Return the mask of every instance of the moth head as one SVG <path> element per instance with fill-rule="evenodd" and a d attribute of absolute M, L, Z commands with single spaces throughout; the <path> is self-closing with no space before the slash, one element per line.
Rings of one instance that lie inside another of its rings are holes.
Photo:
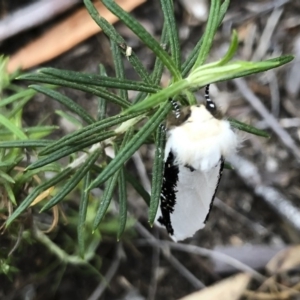
<path fill-rule="evenodd" d="M 192 116 L 192 119 L 196 118 L 205 119 L 209 118 L 211 116 L 217 119 L 222 119 L 223 116 L 221 112 L 218 108 L 216 104 L 210 99 L 209 92 L 209 85 L 207 85 L 205 89 L 205 100 L 206 98 L 205 104 L 196 105 L 189 107 L 180 107 L 175 101 L 171 100 L 174 109 L 172 113 L 170 113 L 167 119 L 167 128 L 169 129 L 173 127 L 179 126 L 188 121 Z"/>
<path fill-rule="evenodd" d="M 184 122 L 188 120 L 188 119 L 191 115 L 191 107 L 189 106 L 184 106 L 186 107 L 181 107 L 179 111 L 179 114 L 172 112 L 168 115 L 166 125 L 169 130 L 170 128 L 182 125 Z"/>
<path fill-rule="evenodd" d="M 211 110 L 207 109 L 207 106 L 203 104 L 198 104 L 200 105 L 187 106 L 180 108 L 180 112 L 179 117 L 172 112 L 168 115 L 166 125 L 167 129 L 170 129 L 175 127 L 180 126 L 186 122 L 193 121 L 197 121 L 214 118 L 219 119 L 220 119 L 224 118 L 220 110 L 216 108 L 217 109 Z"/>

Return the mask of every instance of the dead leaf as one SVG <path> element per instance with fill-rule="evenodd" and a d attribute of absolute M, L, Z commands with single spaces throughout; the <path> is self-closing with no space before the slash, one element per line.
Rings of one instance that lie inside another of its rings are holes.
<path fill-rule="evenodd" d="M 21 49 L 16 53 L 12 55 L 7 66 L 8 72 L 12 72 L 18 68 L 27 69 L 50 60 L 65 52 L 93 35 L 101 31 L 99 27 L 90 16 L 85 8 L 81 8 L 69 17 L 56 25 L 41 36 Z M 110 24 L 114 23 L 119 19 L 105 8 L 101 2 L 97 1 L 94 5 L 99 12 L 101 16 L 105 18 Z M 117 0 L 116 2 L 126 11 L 131 11 L 146 0 Z"/>
<path fill-rule="evenodd" d="M 33 206 L 37 204 L 46 198 L 50 195 L 54 188 L 54 186 L 51 187 L 44 191 L 36 197 L 32 203 L 31 202 L 30 206 Z"/>
<path fill-rule="evenodd" d="M 180 299 L 181 300 L 221 300 L 238 300 L 244 292 L 251 278 L 249 274 L 244 273 L 240 273 L 240 274 L 233 276 L 221 281 L 218 283 L 202 290 L 198 292 L 193 293 L 185 297 Z"/>
<path fill-rule="evenodd" d="M 285 249 L 281 251 L 270 260 L 266 267 L 267 271 L 271 274 L 274 274 L 286 271 L 294 268 L 300 265 L 300 254 L 299 256 L 300 250 L 300 245 L 295 245 L 297 246 L 292 246 Z"/>

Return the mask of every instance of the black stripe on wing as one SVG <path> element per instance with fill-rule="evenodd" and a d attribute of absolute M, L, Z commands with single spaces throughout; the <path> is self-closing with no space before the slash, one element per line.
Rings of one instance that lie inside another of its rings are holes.
<path fill-rule="evenodd" d="M 210 205 L 209 210 L 206 217 L 204 221 L 204 223 L 205 225 L 209 217 L 213 204 L 215 196 L 217 192 L 218 187 L 222 176 L 224 165 L 224 159 L 222 156 L 220 159 L 220 166 L 217 184 L 215 188 L 214 194 L 213 194 Z"/>
<path fill-rule="evenodd" d="M 160 205 L 162 216 L 158 217 L 158 222 L 166 227 L 167 231 L 172 236 L 174 233 L 173 227 L 172 227 L 170 214 L 173 213 L 176 202 L 176 198 L 178 177 L 179 170 L 178 165 L 174 164 L 175 159 L 174 154 L 170 151 L 166 161 L 164 170 L 163 183 L 161 193 L 161 200 Z"/>

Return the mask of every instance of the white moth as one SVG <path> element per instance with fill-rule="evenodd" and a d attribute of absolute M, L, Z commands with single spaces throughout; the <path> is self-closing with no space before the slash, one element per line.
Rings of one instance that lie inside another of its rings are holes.
<path fill-rule="evenodd" d="M 176 103 L 174 103 L 175 113 L 167 122 L 168 132 L 168 137 L 165 150 L 165 166 L 163 184 L 161 194 L 160 205 L 156 217 L 156 222 L 165 227 L 172 239 L 176 241 L 183 240 L 194 235 L 196 231 L 204 227 L 208 217 L 221 177 L 224 163 L 224 159 L 236 151 L 238 140 L 228 121 L 219 118 L 216 106 L 209 98 L 209 86 L 207 86 L 205 95 L 206 99 L 206 105 L 197 105 L 180 109 Z"/>

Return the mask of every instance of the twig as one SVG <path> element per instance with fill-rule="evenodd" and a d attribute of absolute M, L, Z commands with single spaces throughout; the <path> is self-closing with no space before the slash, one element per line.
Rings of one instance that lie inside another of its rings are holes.
<path fill-rule="evenodd" d="M 300 230 L 300 211 L 297 207 L 292 204 L 290 200 L 274 188 L 265 184 L 262 180 L 257 167 L 253 163 L 240 156 L 236 155 L 230 159 L 230 163 L 235 169 L 237 173 L 243 180 L 247 185 L 253 189 L 255 194 L 262 198 L 270 207 L 288 223 L 298 231 Z"/>
<path fill-rule="evenodd" d="M 39 1 L 20 9 L 17 11 L 3 18 L 0 22 L 0 42 L 12 36 L 34 27 L 40 24 L 42 24 L 67 10 L 80 1 L 78 0 L 49 0 L 47 1 Z"/>
<path fill-rule="evenodd" d="M 18 247 L 20 243 L 22 238 L 22 234 L 24 229 L 23 225 L 21 223 L 21 226 L 20 226 L 18 234 L 16 243 L 15 244 L 8 254 L 8 257 L 12 255 L 13 253 Z"/>
<path fill-rule="evenodd" d="M 195 288 L 200 289 L 205 287 L 205 285 L 198 279 L 184 266 L 170 253 L 165 252 L 168 245 L 163 246 L 164 241 L 163 243 L 159 240 L 158 240 L 151 234 L 138 222 L 135 225 L 135 226 L 139 233 L 146 238 L 146 243 L 156 247 L 158 247 L 162 250 L 165 250 L 161 252 L 167 261 L 175 268 L 179 271 L 179 273 L 183 275 Z"/>
<path fill-rule="evenodd" d="M 221 209 L 230 216 L 237 220 L 239 222 L 244 224 L 250 228 L 256 233 L 257 233 L 261 235 L 266 235 L 269 231 L 265 227 L 260 224 L 256 222 L 253 222 L 252 220 L 240 213 L 236 210 L 232 208 L 228 205 L 216 197 L 214 201 L 214 205 Z"/>
<path fill-rule="evenodd" d="M 104 292 L 108 286 L 110 282 L 116 273 L 119 267 L 122 255 L 122 251 L 123 251 L 121 242 L 120 244 L 119 242 L 118 244 L 114 260 L 104 277 L 106 279 L 100 282 L 100 283 L 94 291 L 89 297 L 87 300 L 98 300 Z"/>
<path fill-rule="evenodd" d="M 260 39 L 258 46 L 252 57 L 253 62 L 254 61 L 258 61 L 262 59 L 265 55 L 267 51 L 270 44 L 270 41 L 276 26 L 283 12 L 283 8 L 278 8 L 280 9 L 274 9 L 267 22 L 263 32 Z"/>
<path fill-rule="evenodd" d="M 261 281 L 265 280 L 266 278 L 258 272 L 241 262 L 232 257 L 217 251 L 208 249 L 193 245 L 180 244 L 173 242 L 163 241 L 152 239 L 148 239 L 140 242 L 140 244 L 146 243 L 163 248 L 167 246 L 172 249 L 180 251 L 208 257 L 215 260 L 219 260 L 228 264 L 234 267 L 238 270 L 249 273 L 258 280 Z"/>
<path fill-rule="evenodd" d="M 146 171 L 145 165 L 142 161 L 141 156 L 139 151 L 136 151 L 132 157 L 136 167 L 143 186 L 146 190 L 146 191 L 150 192 L 151 190 L 151 184 L 147 174 L 147 169 Z"/>
<path fill-rule="evenodd" d="M 269 83 L 271 95 L 271 103 L 272 107 L 271 109 L 273 116 L 277 118 L 279 117 L 280 109 L 280 95 L 278 81 L 276 76 L 274 70 L 269 70 L 267 74 L 268 76 Z"/>
<path fill-rule="evenodd" d="M 218 246 L 214 247 L 214 250 L 225 254 L 231 256 L 247 265 L 256 270 L 260 270 L 264 269 L 266 265 L 270 260 L 273 257 L 279 252 L 288 247 L 284 244 L 280 245 L 254 244 L 243 244 L 245 245 L 233 246 L 229 245 L 223 246 Z M 212 269 L 219 274 L 226 273 L 226 274 L 235 272 L 235 268 L 233 268 L 229 265 L 225 264 L 221 261 L 213 261 L 214 268 Z"/>
<path fill-rule="evenodd" d="M 238 79 L 234 79 L 233 81 L 243 96 L 260 115 L 276 134 L 287 148 L 288 148 L 298 161 L 300 161 L 300 151 L 294 140 L 290 136 L 287 131 L 282 128 L 279 123 L 276 119 L 266 108 L 262 103 L 259 98 L 254 95 L 254 94 L 248 86 L 245 80 L 240 78 Z"/>
<path fill-rule="evenodd" d="M 176 258 L 174 256 L 166 253 L 164 256 L 167 257 L 168 261 L 174 268 L 178 270 L 180 274 L 188 280 L 193 286 L 197 290 L 205 288 L 205 285 L 192 273 Z M 162 248 L 162 253 L 167 252 L 165 251 L 167 250 Z"/>
<path fill-rule="evenodd" d="M 247 20 L 252 19 L 255 17 L 258 17 L 268 13 L 270 11 L 285 5 L 291 1 L 289 0 L 279 0 L 275 1 L 270 1 L 266 3 L 261 3 L 255 2 L 253 5 L 250 1 L 246 3 L 245 7 L 252 12 L 246 14 L 236 13 L 232 15 L 228 14 L 225 17 L 223 23 L 226 22 L 230 22 L 234 24 L 241 24 L 246 22 Z M 251 10 L 251 6 L 252 8 L 254 4 L 257 8 L 255 12 L 253 9 Z"/>
<path fill-rule="evenodd" d="M 148 300 L 155 300 L 156 296 L 157 286 L 157 271 L 159 266 L 160 260 L 160 249 L 157 247 L 153 247 L 152 262 L 152 275 L 150 284 L 148 290 Z M 156 229 L 155 231 L 156 235 L 158 232 Z"/>

